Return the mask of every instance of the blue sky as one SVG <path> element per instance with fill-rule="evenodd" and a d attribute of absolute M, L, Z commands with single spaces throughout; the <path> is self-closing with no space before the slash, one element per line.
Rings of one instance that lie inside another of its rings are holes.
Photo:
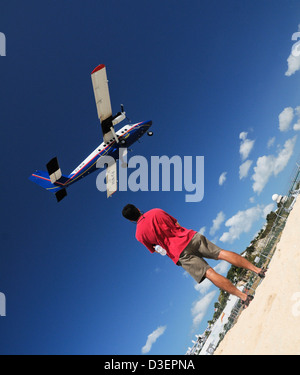
<path fill-rule="evenodd" d="M 299 133 L 297 123 L 300 117 L 299 59 L 292 61 L 288 75 L 288 60 L 294 42 L 290 38 L 298 30 L 300 5 L 298 1 L 126 1 L 13 1 L 1 4 L 0 31 L 6 35 L 6 57 L 0 57 L 1 170 L 2 174 L 1 208 L 0 292 L 6 295 L 6 317 L 0 317 L 0 354 L 139 354 L 143 353 L 156 354 L 184 354 L 195 334 L 202 333 L 211 318 L 218 291 L 207 283 L 195 289 L 195 282 L 165 256 L 152 255 L 135 240 L 135 225 L 121 218 L 121 210 L 127 202 L 133 203 L 145 211 L 154 207 L 162 208 L 177 218 L 181 225 L 198 230 L 205 228 L 205 234 L 222 248 L 242 252 L 264 223 L 264 215 L 272 206 L 272 193 L 284 193 L 291 173 L 299 156 Z M 205 156 L 204 200 L 189 204 L 184 200 L 185 192 L 117 192 L 110 200 L 96 189 L 96 173 L 71 187 L 67 198 L 57 204 L 54 197 L 29 181 L 28 176 L 36 169 L 42 169 L 53 156 L 58 156 L 63 173 L 70 173 L 102 140 L 89 73 L 100 63 L 106 63 L 113 109 L 117 113 L 120 103 L 124 104 L 129 118 L 134 122 L 152 119 L 154 137 L 145 137 L 132 147 L 132 155 L 143 155 L 149 160 L 153 155 Z M 226 274 L 225 264 L 209 261 L 211 265 Z M 220 186 L 219 177 L 226 171 L 226 180 Z M 240 165 L 245 162 L 243 179 L 239 174 Z"/>

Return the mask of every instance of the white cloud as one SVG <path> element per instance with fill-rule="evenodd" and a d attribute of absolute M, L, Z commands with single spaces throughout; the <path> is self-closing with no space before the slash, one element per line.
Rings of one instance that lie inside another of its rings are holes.
<path fill-rule="evenodd" d="M 277 156 L 271 155 L 266 156 L 266 155 L 259 157 L 254 168 L 254 174 L 251 176 L 254 182 L 252 187 L 254 192 L 260 194 L 263 189 L 272 175 L 277 176 L 286 166 L 291 156 L 292 156 L 297 137 L 297 136 L 292 137 L 294 138 L 289 139 L 285 142 L 284 146 L 279 152 Z"/>
<path fill-rule="evenodd" d="M 253 162 L 252 160 L 246 160 L 245 162 L 240 165 L 239 170 L 239 178 L 242 179 L 248 176 L 248 173 L 251 166 Z"/>
<path fill-rule="evenodd" d="M 199 293 L 204 295 L 210 289 L 212 285 L 211 281 L 206 278 L 200 283 L 198 283 L 194 285 L 195 290 L 199 292 Z"/>
<path fill-rule="evenodd" d="M 214 268 L 215 271 L 220 274 L 224 274 L 227 273 L 228 270 L 231 265 L 228 262 L 224 261 L 220 261 Z"/>
<path fill-rule="evenodd" d="M 213 224 L 211 228 L 210 229 L 209 233 L 210 235 L 214 235 L 224 221 L 225 220 L 225 216 L 223 212 L 221 210 L 217 215 L 217 217 L 213 220 Z"/>
<path fill-rule="evenodd" d="M 270 156 L 262 156 L 257 159 L 256 165 L 254 168 L 254 173 L 252 176 L 252 180 L 253 178 L 254 182 L 252 186 L 254 192 L 260 194 L 263 189 L 267 183 L 272 174 L 273 174 L 274 162 L 275 157 L 272 155 L 268 155 Z"/>
<path fill-rule="evenodd" d="M 262 205 L 259 205 L 252 207 L 243 211 L 239 211 L 229 219 L 226 221 L 225 226 L 229 227 L 229 232 L 224 232 L 220 238 L 220 241 L 232 243 L 234 241 L 239 238 L 242 233 L 248 233 L 251 229 L 253 224 L 258 220 L 266 217 L 267 213 L 271 212 L 271 205 L 264 206 Z"/>
<path fill-rule="evenodd" d="M 278 119 L 279 117 L 279 128 L 281 132 L 288 131 L 289 129 L 294 116 L 294 111 L 292 107 L 287 107 L 279 114 Z"/>
<path fill-rule="evenodd" d="M 211 303 L 217 292 L 218 291 L 212 291 L 199 300 L 195 302 L 194 303 L 192 307 L 191 311 L 193 318 L 193 328 L 195 329 L 198 327 L 205 315 L 209 306 Z"/>
<path fill-rule="evenodd" d="M 300 106 L 299 106 L 295 108 L 295 111 L 298 117 L 298 119 L 297 123 L 294 124 L 293 128 L 295 131 L 299 131 L 300 129 Z"/>
<path fill-rule="evenodd" d="M 226 178 L 227 172 L 224 172 L 220 175 L 219 180 L 219 185 L 222 186 L 226 180 L 227 176 Z"/>
<path fill-rule="evenodd" d="M 145 346 L 143 346 L 142 350 L 141 350 L 143 354 L 147 353 L 151 350 L 152 346 L 156 341 L 165 331 L 167 327 L 165 326 L 160 326 L 150 334 L 148 335 L 147 340 Z"/>
<path fill-rule="evenodd" d="M 295 56 L 291 53 L 288 58 L 287 60 L 288 64 L 288 69 L 285 73 L 286 76 L 290 76 L 300 69 L 300 54 L 299 56 Z"/>
<path fill-rule="evenodd" d="M 247 159 L 254 145 L 255 141 L 253 140 L 247 139 L 247 132 L 241 132 L 239 136 L 240 139 L 242 140 L 240 145 L 240 149 L 239 151 L 243 160 Z"/>
<path fill-rule="evenodd" d="M 236 214 L 226 221 L 225 226 L 229 227 L 229 232 L 224 232 L 220 238 L 220 241 L 232 243 L 235 240 L 239 238 L 241 234 L 249 232 L 254 222 L 261 218 L 261 209 L 259 206 L 255 206 L 244 211 L 238 211 Z"/>
<path fill-rule="evenodd" d="M 249 133 L 245 132 L 241 132 L 239 136 L 240 139 L 244 141 L 247 137 L 247 134 Z"/>
<path fill-rule="evenodd" d="M 271 203 L 263 208 L 263 215 L 265 219 L 266 217 L 270 212 L 274 210 L 275 206 L 275 205 L 274 201 L 273 203 Z"/>
<path fill-rule="evenodd" d="M 194 285 L 195 290 L 202 294 L 206 294 L 206 293 L 211 287 L 213 285 L 211 281 L 207 279 L 205 279 L 200 283 L 198 283 Z M 224 261 L 219 261 L 217 265 L 214 268 L 215 271 L 220 274 L 224 275 L 228 270 L 230 266 L 230 265 L 228 262 Z"/>
<path fill-rule="evenodd" d="M 275 137 L 273 137 L 269 139 L 267 145 L 268 148 L 270 148 L 274 145 L 275 141 Z"/>
<path fill-rule="evenodd" d="M 275 176 L 281 172 L 286 166 L 289 160 L 293 153 L 294 147 L 296 142 L 297 136 L 294 136 L 294 137 L 287 140 L 284 145 L 283 149 L 281 149 L 278 155 L 275 159 L 274 168 L 274 174 Z"/>
<path fill-rule="evenodd" d="M 204 235 L 205 231 L 206 231 L 206 227 L 204 226 L 200 228 L 198 232 L 200 234 Z"/>
<path fill-rule="evenodd" d="M 188 272 L 186 270 L 185 272 L 184 270 L 183 275 L 185 278 L 189 278 L 190 276 Z"/>
<path fill-rule="evenodd" d="M 197 329 L 199 325 L 206 313 L 208 308 L 212 301 L 217 291 L 213 291 L 207 294 L 208 291 L 213 285 L 211 281 L 207 279 L 203 279 L 205 280 L 200 283 L 196 283 L 194 287 L 196 291 L 205 296 L 202 298 L 194 302 L 191 310 L 193 318 L 193 329 Z M 229 262 L 224 261 L 220 261 L 214 268 L 215 271 L 220 274 L 226 274 L 230 266 Z"/>

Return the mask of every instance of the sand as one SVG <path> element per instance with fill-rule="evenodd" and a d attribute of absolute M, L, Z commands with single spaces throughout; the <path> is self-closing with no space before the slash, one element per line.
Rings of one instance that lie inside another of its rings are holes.
<path fill-rule="evenodd" d="M 247 309 L 243 311 L 237 322 L 226 335 L 214 354 L 217 355 L 293 355 L 300 354 L 300 198 L 299 196 L 290 214 L 274 255 L 271 261 L 265 278 L 256 290 L 255 297 Z"/>

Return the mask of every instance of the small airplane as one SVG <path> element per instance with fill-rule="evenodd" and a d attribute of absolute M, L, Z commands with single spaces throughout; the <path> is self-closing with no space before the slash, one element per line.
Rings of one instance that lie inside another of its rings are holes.
<path fill-rule="evenodd" d="M 103 142 L 82 162 L 68 175 L 63 175 L 59 166 L 57 157 L 55 157 L 46 164 L 47 172 L 38 170 L 29 177 L 30 180 L 49 191 L 54 193 L 58 202 L 62 200 L 67 194 L 66 189 L 71 185 L 97 170 L 97 163 L 102 156 L 112 156 L 116 161 L 119 157 L 119 149 L 122 148 L 126 149 L 130 146 L 146 133 L 151 137 L 154 133 L 148 130 L 152 124 L 151 120 L 137 123 L 133 125 L 126 125 L 116 132 L 114 126 L 122 121 L 127 117 L 122 104 L 121 111 L 113 116 L 111 106 L 106 69 L 105 64 L 100 64 L 92 71 L 91 76 L 98 116 L 100 121 L 103 134 Z M 116 162 L 110 164 L 106 164 L 106 177 L 107 197 L 110 197 L 117 189 L 116 166 Z"/>

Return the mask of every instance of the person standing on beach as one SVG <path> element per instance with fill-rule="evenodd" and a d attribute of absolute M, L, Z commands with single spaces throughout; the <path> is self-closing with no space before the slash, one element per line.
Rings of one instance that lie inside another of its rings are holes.
<path fill-rule="evenodd" d="M 254 272 L 264 278 L 266 270 L 255 266 L 239 254 L 229 251 L 223 250 L 211 242 L 204 236 L 193 230 L 180 226 L 177 220 L 166 212 L 159 208 L 155 208 L 143 213 L 132 204 L 127 204 L 122 211 L 122 215 L 127 219 L 137 224 L 136 229 L 136 239 L 144 245 L 151 253 L 155 253 L 155 246 L 159 245 L 166 250 L 166 254 L 177 266 L 181 266 L 194 278 L 197 283 L 201 283 L 206 278 L 219 288 L 227 292 L 240 298 L 244 306 L 248 306 L 253 297 L 244 293 L 238 289 L 226 278 L 218 273 L 212 268 L 208 264 L 202 257 L 218 260 L 224 260 L 237 267 L 241 267 Z"/>

